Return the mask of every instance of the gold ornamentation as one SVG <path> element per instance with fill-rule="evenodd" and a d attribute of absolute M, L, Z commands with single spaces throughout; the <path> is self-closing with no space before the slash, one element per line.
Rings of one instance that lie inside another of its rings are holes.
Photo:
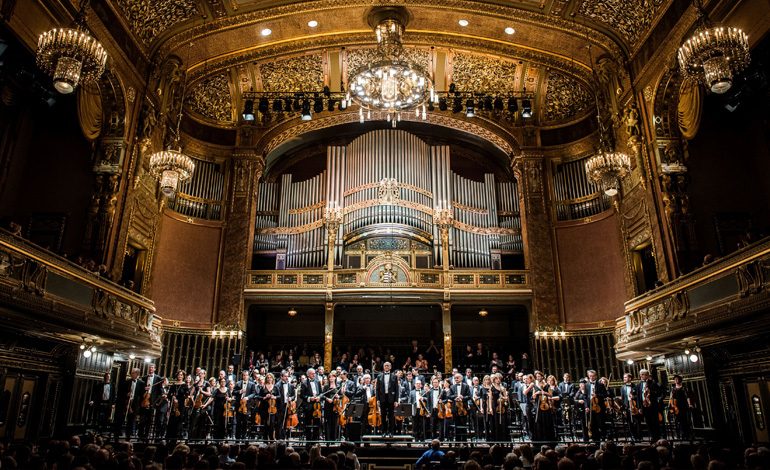
<path fill-rule="evenodd" d="M 378 185 L 378 198 L 381 205 L 396 205 L 400 200 L 400 187 L 398 181 L 394 178 L 383 178 Z"/>
<path fill-rule="evenodd" d="M 463 231 L 476 234 L 485 235 L 520 235 L 522 230 L 513 228 L 493 227 L 481 227 L 475 226 L 461 222 L 455 219 L 453 223 L 454 228 Z"/>
<path fill-rule="evenodd" d="M 456 84 L 458 90 L 468 91 L 475 90 L 481 90 L 491 93 L 512 93 L 517 91 L 516 63 L 498 58 L 463 52 L 459 52 L 454 55 L 453 62 L 452 82 Z"/>
<path fill-rule="evenodd" d="M 343 196 L 346 197 L 357 192 L 369 189 L 378 187 L 380 184 L 380 182 L 371 182 L 351 188 L 347 190 L 343 193 Z M 433 193 L 422 188 L 412 185 L 408 183 L 399 183 L 401 189 L 413 191 L 431 198 L 433 197 Z"/>
<path fill-rule="evenodd" d="M 327 202 L 324 200 L 311 205 L 293 209 L 291 209 L 287 212 L 291 215 L 295 215 L 319 209 L 325 207 Z"/>
<path fill-rule="evenodd" d="M 635 47 L 647 34 L 652 27 L 657 13 L 662 5 L 669 2 L 663 0 L 584 0 L 579 9 L 579 13 L 607 26 L 619 32 L 621 38 L 626 39 L 631 46 Z"/>
<path fill-rule="evenodd" d="M 256 233 L 260 235 L 293 235 L 311 231 L 324 226 L 324 219 L 320 219 L 313 222 L 295 227 L 274 227 L 260 228 L 256 230 Z"/>
<path fill-rule="evenodd" d="M 207 118 L 220 122 L 233 122 L 232 113 L 233 105 L 230 90 L 228 73 L 221 73 L 216 75 L 211 76 L 199 81 L 192 86 L 187 98 L 187 107 L 192 111 Z"/>
<path fill-rule="evenodd" d="M 487 215 L 488 214 L 488 210 L 483 208 L 478 208 L 466 205 L 456 202 L 452 202 L 452 206 L 458 209 L 465 211 L 483 215 Z"/>
<path fill-rule="evenodd" d="M 562 121 L 580 115 L 592 106 L 592 96 L 586 86 L 575 79 L 559 72 L 549 71 L 548 76 L 545 103 L 544 119 L 546 122 L 551 121 Z"/>
<path fill-rule="evenodd" d="M 376 48 L 360 48 L 356 49 L 350 49 L 346 50 L 346 62 L 348 75 L 345 81 L 349 82 L 353 75 L 358 71 L 371 64 L 381 60 Z M 402 61 L 414 64 L 426 71 L 430 72 L 429 67 L 429 51 L 424 49 L 412 47 L 405 47 L 401 56 Z"/>
<path fill-rule="evenodd" d="M 193 17 L 199 13 L 195 0 L 115 0 L 114 4 L 126 20 L 131 29 L 146 47 L 160 35 L 177 24 Z"/>
<path fill-rule="evenodd" d="M 281 60 L 264 62 L 259 65 L 260 74 L 262 78 L 263 91 L 269 92 L 304 91 L 321 91 L 324 85 L 323 78 L 323 62 L 321 54 L 309 54 Z"/>

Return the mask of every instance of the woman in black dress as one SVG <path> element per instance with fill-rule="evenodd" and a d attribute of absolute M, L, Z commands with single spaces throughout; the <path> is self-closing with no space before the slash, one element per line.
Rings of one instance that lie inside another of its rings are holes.
<path fill-rule="evenodd" d="M 166 438 L 173 439 L 183 438 L 182 434 L 183 426 L 186 420 L 187 413 L 186 406 L 186 398 L 190 395 L 190 390 L 186 382 L 186 374 L 183 370 L 179 370 L 176 375 L 177 381 L 170 385 L 169 394 L 172 409 L 170 413 Z"/>
<path fill-rule="evenodd" d="M 492 376 L 492 387 L 490 388 L 492 413 L 489 417 L 489 423 L 490 434 L 493 441 L 510 441 L 510 436 L 508 430 L 508 413 L 510 402 L 508 392 L 502 384 L 502 376 L 499 372 Z"/>
<path fill-rule="evenodd" d="M 277 386 L 275 376 L 269 372 L 265 377 L 265 381 L 264 385 L 260 390 L 260 407 L 258 410 L 261 416 L 261 421 L 265 429 L 266 436 L 269 441 L 275 440 L 281 417 L 278 412 L 278 398 L 280 395 L 280 391 Z"/>
<path fill-rule="evenodd" d="M 212 410 L 213 430 L 212 434 L 214 439 L 225 439 L 227 420 L 225 415 L 229 400 L 233 399 L 229 395 L 226 378 L 222 376 L 219 380 L 218 387 L 214 388 L 212 392 L 213 405 Z"/>
<path fill-rule="evenodd" d="M 677 437 L 683 440 L 692 440 L 693 438 L 690 415 L 691 401 L 688 391 L 683 385 L 683 380 L 681 375 L 674 375 L 674 383 L 672 387 L 670 401 L 674 402 L 675 406 L 669 405 L 669 409 L 674 416 L 675 423 L 676 427 Z"/>

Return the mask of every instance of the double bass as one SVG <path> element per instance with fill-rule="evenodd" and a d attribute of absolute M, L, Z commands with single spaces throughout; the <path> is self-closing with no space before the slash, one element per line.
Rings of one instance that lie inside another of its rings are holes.
<path fill-rule="evenodd" d="M 369 410 L 367 418 L 368 424 L 372 427 L 379 428 L 382 424 L 382 419 L 378 400 L 377 399 L 376 394 L 373 394 L 371 398 L 368 400 L 368 404 Z M 373 389 L 376 390 L 376 385 L 372 385 Z M 376 384 L 376 381 L 373 383 Z"/>
<path fill-rule="evenodd" d="M 345 413 L 349 403 L 350 399 L 343 393 L 340 397 L 335 400 L 334 410 L 338 417 L 338 422 L 340 426 L 345 426 L 349 419 L 345 418 Z"/>
<path fill-rule="evenodd" d="M 297 398 L 299 393 L 299 389 L 297 387 L 294 400 L 290 401 L 286 406 L 287 414 L 285 424 L 285 428 L 291 428 L 295 427 L 299 424 L 297 414 Z"/>

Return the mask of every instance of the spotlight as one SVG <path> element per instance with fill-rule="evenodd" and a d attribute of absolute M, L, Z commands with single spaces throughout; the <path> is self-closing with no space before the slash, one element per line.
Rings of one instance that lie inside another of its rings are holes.
<path fill-rule="evenodd" d="M 469 21 L 465 19 L 460 19 L 458 22 L 458 24 L 462 27 L 466 27 L 469 25 Z"/>
<path fill-rule="evenodd" d="M 318 21 L 314 20 L 309 20 L 307 24 L 309 28 L 314 28 L 318 26 Z"/>
<path fill-rule="evenodd" d="M 474 103 L 472 99 L 468 99 L 466 103 L 466 117 L 470 118 L 475 116 L 475 107 Z"/>
<path fill-rule="evenodd" d="M 290 308 L 288 311 L 288 315 L 291 317 L 295 317 L 296 316 L 298 312 L 293 308 Z"/>
<path fill-rule="evenodd" d="M 691 354 L 689 357 L 690 362 L 695 363 L 697 363 L 699 359 L 699 358 L 697 354 Z"/>
<path fill-rule="evenodd" d="M 428 111 L 433 112 L 435 109 L 434 103 L 433 101 L 429 101 L 427 107 Z"/>
<path fill-rule="evenodd" d="M 329 86 L 324 86 L 323 89 L 323 95 L 328 98 L 329 96 L 330 98 L 331 94 Z"/>
<path fill-rule="evenodd" d="M 523 118 L 531 118 L 532 116 L 532 109 L 531 100 L 529 99 L 526 99 L 522 100 L 522 114 L 521 114 Z"/>
<path fill-rule="evenodd" d="M 315 97 L 314 102 L 313 110 L 315 113 L 319 113 L 323 112 L 324 108 L 323 98 Z"/>
<path fill-rule="evenodd" d="M 448 105 L 447 100 L 446 98 L 440 98 L 439 101 L 439 108 L 441 111 L 445 111 L 448 109 Z"/>
<path fill-rule="evenodd" d="M 455 93 L 456 89 L 456 87 L 455 83 L 451 83 L 449 87 L 449 93 Z"/>
<path fill-rule="evenodd" d="M 92 353 L 89 348 L 89 350 L 85 350 L 83 353 L 83 357 L 86 358 L 90 358 L 92 355 Z"/>
<path fill-rule="evenodd" d="M 261 30 L 261 35 L 265 37 L 266 37 L 272 34 L 272 30 L 268 28 L 265 28 Z"/>
<path fill-rule="evenodd" d="M 301 109 L 302 109 L 301 114 L 301 120 L 305 121 L 309 121 L 312 120 L 312 117 L 310 109 L 310 104 L 309 100 L 304 100 Z"/>
<path fill-rule="evenodd" d="M 493 109 L 493 101 L 491 96 L 486 96 L 483 102 L 485 111 L 492 111 Z"/>
<path fill-rule="evenodd" d="M 265 114 L 268 112 L 269 108 L 269 102 L 267 98 L 263 97 L 259 99 L 258 109 L 260 113 Z"/>
<path fill-rule="evenodd" d="M 634 364 L 634 360 L 633 359 L 629 359 L 625 362 L 629 365 L 633 365 Z"/>
<path fill-rule="evenodd" d="M 484 308 L 482 308 L 478 313 L 480 317 L 484 318 L 485 317 L 488 315 L 488 311 Z"/>
<path fill-rule="evenodd" d="M 283 100 L 279 99 L 275 99 L 273 103 L 273 108 L 272 106 L 273 112 L 279 113 L 283 111 Z"/>
<path fill-rule="evenodd" d="M 458 96 L 454 98 L 452 112 L 454 113 L 458 113 L 463 110 L 461 109 L 463 108 L 462 103 L 462 98 Z"/>
<path fill-rule="evenodd" d="M 493 107 L 495 111 L 501 111 L 504 109 L 504 105 L 503 100 L 501 97 L 496 97 L 494 100 Z"/>
<path fill-rule="evenodd" d="M 244 105 L 244 109 L 242 115 L 244 121 L 255 121 L 254 108 L 254 101 L 249 99 L 245 101 Z"/>
<path fill-rule="evenodd" d="M 347 107 L 347 101 L 346 99 L 342 99 L 339 104 L 339 110 L 341 111 L 346 109 Z"/>
<path fill-rule="evenodd" d="M 515 33 L 515 29 L 512 27 L 506 27 L 504 31 L 505 31 L 506 34 L 511 35 Z"/>
<path fill-rule="evenodd" d="M 560 334 L 561 338 L 565 338 L 566 336 L 566 331 L 561 331 Z"/>
<path fill-rule="evenodd" d="M 329 98 L 327 106 L 327 110 L 330 112 L 333 112 L 335 108 L 335 100 Z"/>
<path fill-rule="evenodd" d="M 518 104 L 515 98 L 511 97 L 509 97 L 507 103 L 507 108 L 509 113 L 513 114 L 517 112 L 518 108 Z"/>

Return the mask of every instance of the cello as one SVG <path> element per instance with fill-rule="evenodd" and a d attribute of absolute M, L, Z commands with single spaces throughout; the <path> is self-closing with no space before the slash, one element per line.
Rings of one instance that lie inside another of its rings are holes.
<path fill-rule="evenodd" d="M 297 387 L 294 400 L 290 401 L 287 405 L 286 409 L 287 413 L 285 424 L 285 428 L 295 428 L 298 424 L 297 409 L 297 405 L 296 403 L 299 392 L 299 390 Z"/>
<path fill-rule="evenodd" d="M 378 400 L 375 392 L 368 401 L 369 412 L 367 417 L 368 423 L 371 427 L 376 428 L 380 427 L 382 424 L 382 419 Z M 371 386 L 376 392 L 376 385 Z M 376 384 L 376 380 L 375 380 L 374 384 Z"/>

